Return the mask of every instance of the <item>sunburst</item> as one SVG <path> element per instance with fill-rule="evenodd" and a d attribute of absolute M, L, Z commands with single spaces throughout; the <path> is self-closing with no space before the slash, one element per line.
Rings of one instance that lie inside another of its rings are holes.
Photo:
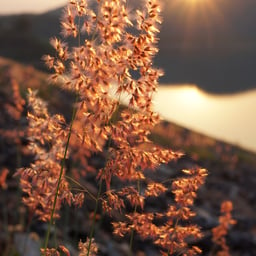
<path fill-rule="evenodd" d="M 182 25 L 181 27 L 183 30 L 183 40 L 184 48 L 186 48 L 199 36 L 197 31 L 200 31 L 200 37 L 204 38 L 204 42 L 210 47 L 213 41 L 212 35 L 213 27 L 218 26 L 223 27 L 225 24 L 225 20 L 220 7 L 223 1 L 219 0 L 173 0 L 168 2 L 167 6 L 169 14 L 174 16 L 177 21 Z"/>

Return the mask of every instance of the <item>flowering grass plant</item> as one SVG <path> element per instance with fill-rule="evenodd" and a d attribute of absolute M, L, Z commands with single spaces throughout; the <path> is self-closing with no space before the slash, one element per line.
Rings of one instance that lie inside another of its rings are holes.
<path fill-rule="evenodd" d="M 29 167 L 20 168 L 15 175 L 20 175 L 20 184 L 24 193 L 23 202 L 41 221 L 48 222 L 44 245 L 41 249 L 42 255 L 71 255 L 67 247 L 56 244 L 54 248 L 49 248 L 50 230 L 60 216 L 60 209 L 65 204 L 78 207 L 88 203 L 87 198 L 94 202 L 94 208 L 91 220 L 91 229 L 86 237 L 82 237 L 78 245 L 80 255 L 96 255 L 100 251 L 94 238 L 98 213 L 112 216 L 118 214 L 119 218 L 112 222 L 113 234 L 130 240 L 130 250 L 132 254 L 134 235 L 149 240 L 158 248 L 162 255 L 195 255 L 201 253 L 201 248 L 189 243 L 202 237 L 201 229 L 190 220 L 196 215 L 192 209 L 197 191 L 205 182 L 207 171 L 201 168 L 183 170 L 183 175 L 172 181 L 155 181 L 149 172 L 157 172 L 158 166 L 180 158 L 182 153 L 154 145 L 148 138 L 153 127 L 159 122 L 160 118 L 152 109 L 152 98 L 157 88 L 159 77 L 164 73 L 153 66 L 153 58 L 158 51 L 157 36 L 161 22 L 161 6 L 158 0 L 147 0 L 140 2 L 143 8 L 134 10 L 128 9 L 126 0 L 70 0 L 61 18 L 62 36 L 74 38 L 78 41 L 76 47 L 70 47 L 68 43 L 53 37 L 50 42 L 57 52 L 55 56 L 47 55 L 43 57 L 48 67 L 54 71 L 50 79 L 63 89 L 69 91 L 76 96 L 70 121 L 68 121 L 60 114 L 53 115 L 49 113 L 46 102 L 39 98 L 34 90 L 28 90 L 28 102 L 29 110 L 27 116 L 29 125 L 28 130 L 29 148 L 35 158 Z M 151 211 L 146 207 L 148 200 L 159 197 L 168 192 L 172 191 L 172 203 L 164 210 L 160 212 Z M 96 195 L 81 184 L 88 175 L 93 175 L 97 186 Z M 103 157 L 101 166 L 97 168 L 90 163 L 90 157 L 100 153 Z M 128 99 L 128 108 L 121 108 L 120 99 L 124 94 Z M 115 91 L 115 97 L 110 95 L 110 91 Z M 72 168 L 67 164 L 72 162 Z"/>

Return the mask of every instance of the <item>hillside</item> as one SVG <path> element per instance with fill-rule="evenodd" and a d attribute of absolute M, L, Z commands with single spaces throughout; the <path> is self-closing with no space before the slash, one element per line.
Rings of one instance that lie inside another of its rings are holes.
<path fill-rule="evenodd" d="M 231 249 L 231 255 L 256 255 L 256 233 L 255 235 L 256 219 L 255 213 L 256 209 L 256 193 L 255 189 L 256 183 L 256 155 L 236 147 L 189 130 L 168 122 L 164 121 L 155 127 L 150 137 L 155 144 L 181 151 L 186 155 L 176 162 L 161 166 L 156 174 L 167 180 L 172 179 L 180 175 L 180 170 L 200 166 L 208 169 L 209 173 L 206 183 L 200 191 L 194 209 L 197 213 L 195 220 L 202 227 L 205 237 L 199 244 L 207 256 L 212 249 L 210 229 L 217 225 L 220 203 L 225 200 L 231 200 L 234 205 L 234 217 L 238 222 L 230 232 L 227 239 Z M 11 78 L 17 81 L 21 95 L 25 95 L 28 86 L 39 90 L 39 95 L 48 101 L 51 112 L 63 112 L 68 118 L 71 111 L 70 95 L 52 85 L 47 84 L 47 75 L 32 68 L 0 57 L 0 105 L 1 109 L 0 134 L 0 171 L 7 167 L 10 172 L 8 176 L 5 190 L 1 190 L 0 197 L 0 211 L 2 216 L 7 213 L 8 217 L 4 222 L 0 222 L 8 231 L 2 232 L 0 239 L 0 250 L 6 249 L 6 243 L 10 243 L 9 237 L 17 238 L 17 234 L 26 234 L 23 226 L 18 224 L 21 218 L 26 222 L 24 207 L 20 204 L 20 193 L 17 187 L 17 180 L 12 177 L 16 168 L 28 165 L 31 158 L 26 148 L 27 140 L 24 130 L 27 124 L 25 116 L 26 108 L 19 120 L 12 119 L 6 112 L 12 104 Z M 127 245 L 115 239 L 111 236 L 108 218 L 103 218 L 98 228 L 98 233 L 101 249 L 107 255 L 127 255 Z M 65 221 L 69 223 L 68 230 L 64 231 L 58 228 L 58 236 L 64 235 L 68 242 L 75 236 L 86 235 L 87 222 L 82 213 L 77 210 L 75 217 L 67 216 Z M 166 193 L 159 201 L 150 201 L 150 207 L 154 209 L 165 207 L 170 199 L 170 194 Z M 137 256 L 141 249 L 148 251 L 150 255 L 155 255 L 154 250 L 147 241 L 136 240 Z M 45 229 L 45 225 L 34 221 L 30 229 L 39 241 Z M 94 194 L 96 185 L 89 177 L 83 182 Z M 91 160 L 97 165 L 102 165 L 100 156 Z M 17 204 L 19 209 L 23 209 L 23 213 L 17 213 Z"/>
<path fill-rule="evenodd" d="M 256 39 L 255 32 L 256 2 L 253 0 L 223 0 L 207 1 L 196 9 L 194 10 L 185 4 L 186 1 L 175 1 L 163 0 L 163 23 L 161 29 L 159 46 L 160 51 L 156 59 L 156 65 L 165 70 L 165 75 L 160 82 L 167 83 L 186 83 L 196 84 L 205 91 L 219 93 L 231 93 L 251 89 L 256 87 L 256 77 L 255 73 L 256 57 Z M 37 68 L 44 69 L 44 67 L 39 60 L 43 54 L 50 52 L 48 41 L 50 37 L 58 35 L 60 31 L 59 26 L 60 9 L 49 12 L 39 15 L 17 15 L 6 17 L 0 17 L 0 55 L 4 56 L 35 65 Z M 127 4 L 134 6 L 137 1 L 129 0 Z"/>

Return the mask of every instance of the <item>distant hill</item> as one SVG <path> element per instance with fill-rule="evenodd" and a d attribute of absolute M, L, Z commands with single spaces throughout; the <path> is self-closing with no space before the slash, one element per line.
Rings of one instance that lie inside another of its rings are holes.
<path fill-rule="evenodd" d="M 6 57 L 14 59 L 27 64 L 30 64 L 42 70 L 45 70 L 45 67 L 41 57 L 45 54 L 54 52 L 49 44 L 49 38 L 54 35 L 58 35 L 60 31 L 59 24 L 59 18 L 61 9 L 40 15 L 25 14 L 8 16 L 0 16 L 0 55 Z"/>
<path fill-rule="evenodd" d="M 256 15 L 256 0 L 222 0 L 206 1 L 192 10 L 184 1 L 172 0 L 164 0 L 163 23 L 161 29 L 159 46 L 160 50 L 156 58 L 155 64 L 165 70 L 165 75 L 160 82 L 165 83 L 190 83 L 195 84 L 208 92 L 221 93 L 231 93 L 256 88 L 256 35 L 255 31 Z M 0 16 L 0 55 L 35 65 L 36 68 L 45 69 L 41 59 L 41 55 L 52 52 L 48 42 L 50 37 L 58 35 L 60 31 L 59 20 L 62 9 L 58 9 L 39 15 L 26 15 Z M 134 0 L 130 0 L 128 3 L 137 2 Z"/>
<path fill-rule="evenodd" d="M 161 29 L 160 40 L 160 52 L 157 58 L 157 63 L 164 67 L 166 75 L 163 81 L 167 83 L 171 82 L 178 83 L 194 83 L 205 90 L 218 93 L 239 91 L 251 88 L 256 88 L 256 32 L 255 28 L 256 18 L 256 0 L 222 0 L 202 1 L 201 6 L 194 10 L 190 10 L 185 6 L 184 1 L 171 1 L 165 0 L 164 21 Z"/>

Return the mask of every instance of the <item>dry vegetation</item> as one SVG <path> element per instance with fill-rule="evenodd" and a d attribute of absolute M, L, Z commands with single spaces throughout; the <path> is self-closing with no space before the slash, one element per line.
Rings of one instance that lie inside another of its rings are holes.
<path fill-rule="evenodd" d="M 152 95 L 157 89 L 157 81 L 162 72 L 152 66 L 153 58 L 157 52 L 157 35 L 161 21 L 160 6 L 157 0 L 147 0 L 143 9 L 128 13 L 125 0 L 115 0 L 95 1 L 95 5 L 90 6 L 89 2 L 70 0 L 62 19 L 63 35 L 77 38 L 77 47 L 69 49 L 67 44 L 55 37 L 50 41 L 56 52 L 56 56 L 43 56 L 48 66 L 54 70 L 50 80 L 62 89 L 56 89 L 57 95 L 50 89 L 39 90 L 40 98 L 34 88 L 39 87 L 34 84 L 28 91 L 26 103 L 20 95 L 24 90 L 10 70 L 1 82 L 12 86 L 1 91 L 3 98 L 9 98 L 3 105 L 3 117 L 1 121 L 1 153 L 8 147 L 15 151 L 1 162 L 0 183 L 3 193 L 17 184 L 6 181 L 7 175 L 17 169 L 15 175 L 18 179 L 22 193 L 17 191 L 7 209 L 13 212 L 15 208 L 19 210 L 15 215 L 4 211 L 1 224 L 7 235 L 0 246 L 5 255 L 26 255 L 12 246 L 16 232 L 28 233 L 33 229 L 35 240 L 41 240 L 41 255 L 114 255 L 114 249 L 107 248 L 113 239 L 119 242 L 124 241 L 130 246 L 117 255 L 197 255 L 203 253 L 199 245 L 205 234 L 194 220 L 197 214 L 195 203 L 198 191 L 206 182 L 207 171 L 190 161 L 186 168 L 163 174 L 160 169 L 167 165 L 171 166 L 185 158 L 182 152 L 171 149 L 177 147 L 182 150 L 190 148 L 193 161 L 203 162 L 208 156 L 192 151 L 192 146 L 198 146 L 196 136 L 189 138 L 183 143 L 184 136 L 177 137 L 173 131 L 165 132 L 166 136 L 174 138 L 173 145 L 161 145 L 163 131 L 170 125 L 159 124 L 159 116 L 152 111 Z M 219 202 L 223 216 L 219 219 L 219 226 L 213 228 L 213 244 L 206 251 L 220 255 L 230 255 L 226 239 L 229 227 L 236 224 L 231 215 L 232 205 L 231 201 Z M 226 158 L 220 145 L 209 139 L 199 141 L 215 158 L 221 155 L 221 163 L 232 168 L 239 163 L 238 157 Z M 123 93 L 129 96 L 129 106 L 124 108 L 118 100 Z M 116 98 L 109 97 L 109 92 L 113 87 L 116 91 Z M 137 244 L 145 240 L 144 249 Z M 116 236 L 110 238 L 110 231 Z M 23 245 L 23 252 L 28 248 Z M 3 198 L 1 204 L 7 203 Z M 18 201 L 22 196 L 22 204 Z"/>

